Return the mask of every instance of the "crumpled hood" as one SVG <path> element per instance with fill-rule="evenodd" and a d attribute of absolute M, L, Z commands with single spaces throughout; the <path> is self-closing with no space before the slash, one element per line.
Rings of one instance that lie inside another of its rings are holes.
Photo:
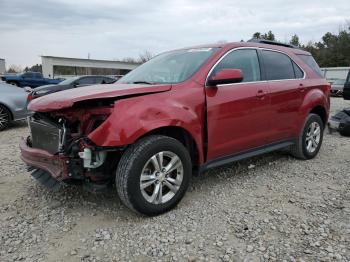
<path fill-rule="evenodd" d="M 63 91 L 51 94 L 35 99 L 28 105 L 28 110 L 36 112 L 46 112 L 68 108 L 72 107 L 74 103 L 82 101 L 98 99 L 111 98 L 115 98 L 123 96 L 130 95 L 148 93 L 154 93 L 167 91 L 171 89 L 171 85 L 155 85 L 133 84 L 119 84 L 115 84 L 93 85 L 91 86 L 81 87 Z"/>

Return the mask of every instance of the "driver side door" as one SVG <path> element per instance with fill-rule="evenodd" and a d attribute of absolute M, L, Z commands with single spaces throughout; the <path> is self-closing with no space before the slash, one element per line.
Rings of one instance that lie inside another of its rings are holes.
<path fill-rule="evenodd" d="M 243 73 L 243 79 L 240 83 L 224 84 L 212 87 L 206 87 L 207 112 L 208 146 L 207 161 L 232 155 L 252 149 L 266 144 L 270 136 L 270 99 L 268 85 L 262 76 L 257 49 L 251 48 L 233 49 L 225 54 L 213 69 L 209 76 L 209 78 L 222 69 L 241 69 Z"/>

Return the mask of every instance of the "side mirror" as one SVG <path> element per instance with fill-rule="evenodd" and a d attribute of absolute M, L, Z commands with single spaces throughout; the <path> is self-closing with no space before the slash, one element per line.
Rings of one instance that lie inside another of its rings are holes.
<path fill-rule="evenodd" d="M 208 83 L 210 86 L 214 86 L 224 84 L 238 83 L 242 81 L 243 79 L 243 74 L 242 70 L 238 69 L 223 69 L 219 71 L 214 75 L 213 75 L 209 78 Z"/>

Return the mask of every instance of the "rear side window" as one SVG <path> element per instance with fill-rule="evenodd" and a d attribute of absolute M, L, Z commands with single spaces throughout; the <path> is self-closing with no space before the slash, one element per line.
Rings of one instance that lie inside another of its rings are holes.
<path fill-rule="evenodd" d="M 262 52 L 267 80 L 276 80 L 289 79 L 293 79 L 295 78 L 294 69 L 292 62 L 292 60 L 286 55 L 278 52 L 263 50 Z"/>
<path fill-rule="evenodd" d="M 293 66 L 295 74 L 295 78 L 300 79 L 298 78 L 302 78 L 304 77 L 304 73 L 300 68 L 295 62 L 291 62 L 293 63 Z"/>
<path fill-rule="evenodd" d="M 320 68 L 319 67 L 317 63 L 311 55 L 298 55 L 306 64 L 312 68 L 314 72 L 318 74 L 319 76 L 324 77 L 324 75 Z"/>
<path fill-rule="evenodd" d="M 243 49 L 241 50 L 237 50 L 233 51 L 225 56 L 217 65 L 214 69 L 211 75 L 216 74 L 219 70 L 226 69 L 241 69 L 243 73 L 243 77 L 244 77 L 242 82 L 247 82 L 260 81 L 261 79 L 260 69 L 257 51 L 253 49 Z"/>

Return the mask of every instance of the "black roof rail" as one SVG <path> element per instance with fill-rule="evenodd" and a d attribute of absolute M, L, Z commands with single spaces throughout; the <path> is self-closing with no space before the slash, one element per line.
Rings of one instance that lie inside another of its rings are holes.
<path fill-rule="evenodd" d="M 287 44 L 279 42 L 269 40 L 254 38 L 251 39 L 246 42 L 249 42 L 260 43 L 267 44 L 281 46 L 286 47 L 293 48 L 297 48 L 299 47 L 289 44 Z"/>

